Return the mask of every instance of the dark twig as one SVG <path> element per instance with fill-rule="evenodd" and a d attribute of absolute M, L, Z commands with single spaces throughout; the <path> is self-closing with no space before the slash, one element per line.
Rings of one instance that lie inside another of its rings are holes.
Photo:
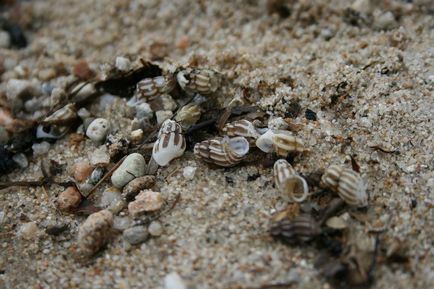
<path fill-rule="evenodd" d="M 1 182 L 0 185 L 0 190 L 10 187 L 14 186 L 18 186 L 35 187 L 42 186 L 48 184 L 54 184 L 65 187 L 72 186 L 76 186 L 76 184 L 75 183 L 71 181 L 61 182 L 54 181 L 50 179 L 49 179 L 44 178 L 40 180 L 26 181 L 6 182 Z"/>
<path fill-rule="evenodd" d="M 368 146 L 372 149 L 378 150 L 384 153 L 389 153 L 400 154 L 399 150 L 389 150 L 385 149 L 378 145 L 374 145 L 372 146 Z"/>

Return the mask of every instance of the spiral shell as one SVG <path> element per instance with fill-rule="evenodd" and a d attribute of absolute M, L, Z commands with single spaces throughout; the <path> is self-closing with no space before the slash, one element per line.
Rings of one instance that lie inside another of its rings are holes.
<path fill-rule="evenodd" d="M 153 147 L 152 157 L 158 165 L 163 166 L 167 165 L 170 161 L 183 155 L 186 148 L 186 144 L 184 136 L 182 133 L 182 129 L 180 125 L 175 121 L 169 119 L 164 121 L 162 125 L 158 134 L 158 138 Z"/>
<path fill-rule="evenodd" d="M 199 105 L 192 103 L 191 103 L 182 107 L 176 115 L 175 120 L 180 123 L 182 127 L 187 128 L 196 123 L 200 118 L 201 114 L 201 110 Z"/>
<path fill-rule="evenodd" d="M 307 214 L 301 214 L 293 219 L 285 218 L 278 221 L 272 223 L 270 230 L 271 235 L 276 238 L 279 238 L 289 243 L 303 243 L 311 241 L 321 233 L 320 225 L 315 221 L 311 215 Z"/>
<path fill-rule="evenodd" d="M 69 104 L 56 111 L 49 116 L 45 118 L 37 128 L 36 135 L 37 138 L 48 138 L 57 139 L 62 137 L 69 131 L 71 122 L 73 122 L 77 117 L 77 112 L 74 104 Z"/>
<path fill-rule="evenodd" d="M 308 194 L 308 188 L 307 183 L 304 178 L 298 175 L 292 166 L 285 159 L 280 159 L 275 162 L 274 167 L 274 178 L 277 189 L 282 193 L 285 199 L 290 200 L 297 202 L 303 202 L 307 198 Z"/>
<path fill-rule="evenodd" d="M 256 140 L 256 146 L 263 151 L 268 153 L 274 150 L 275 153 L 280 156 L 285 157 L 292 152 L 301 152 L 305 151 L 304 145 L 303 141 L 299 138 L 295 136 L 290 132 L 285 130 L 273 130 L 269 129 Z"/>
<path fill-rule="evenodd" d="M 216 91 L 220 84 L 220 75 L 215 71 L 207 69 L 195 68 L 188 68 L 177 73 L 177 80 L 181 88 L 187 92 L 191 93 L 210 94 Z"/>
<path fill-rule="evenodd" d="M 146 78 L 138 82 L 136 87 L 137 93 L 140 97 L 147 100 L 151 100 L 163 94 L 170 93 L 174 88 L 176 83 L 174 76 L 170 74 L 165 74 L 167 75 L 163 75 L 151 78 Z"/>
<path fill-rule="evenodd" d="M 202 159 L 206 162 L 215 164 L 224 167 L 230 167 L 235 165 L 239 163 L 245 156 L 249 150 L 249 144 L 246 138 L 242 137 L 238 137 L 230 138 L 226 137 L 224 138 L 218 137 L 213 139 L 203 141 L 195 145 L 194 150 L 195 155 Z"/>
<path fill-rule="evenodd" d="M 248 139 L 250 144 L 255 144 L 256 139 L 260 137 L 260 135 L 253 124 L 250 121 L 246 120 L 239 120 L 231 123 L 227 123 L 223 128 L 222 131 L 228 136 L 233 137 L 240 136 L 244 137 Z"/>
<path fill-rule="evenodd" d="M 103 247 L 107 242 L 110 236 L 110 232 L 113 222 L 113 214 L 107 210 L 103 210 L 98 212 L 91 214 L 86 220 L 80 227 L 78 233 L 78 244 L 80 248 L 82 253 L 87 256 L 91 256 Z"/>
<path fill-rule="evenodd" d="M 324 186 L 329 188 L 338 194 L 340 198 L 348 204 L 359 207 L 363 207 L 367 206 L 368 200 L 366 190 L 366 185 L 360 175 L 356 172 L 348 168 L 336 165 L 332 165 L 326 170 L 321 179 L 322 186 Z"/>

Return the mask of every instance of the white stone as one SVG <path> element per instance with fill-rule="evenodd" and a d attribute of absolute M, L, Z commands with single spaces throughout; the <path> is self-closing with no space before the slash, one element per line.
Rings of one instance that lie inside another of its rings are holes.
<path fill-rule="evenodd" d="M 10 44 L 10 38 L 9 33 L 8 33 L 5 31 L 0 31 L 0 48 L 9 48 Z"/>
<path fill-rule="evenodd" d="M 38 234 L 38 228 L 35 222 L 29 222 L 21 225 L 18 232 L 18 236 L 28 240 L 36 238 Z"/>
<path fill-rule="evenodd" d="M 148 118 L 152 118 L 154 113 L 150 106 L 147 102 L 141 102 L 141 103 L 136 106 L 135 105 L 136 111 L 136 118 L 139 119 Z"/>
<path fill-rule="evenodd" d="M 175 272 L 173 272 L 165 276 L 164 281 L 164 288 L 167 289 L 187 289 L 187 287 L 184 283 L 180 276 Z"/>
<path fill-rule="evenodd" d="M 18 153 L 20 154 L 16 154 L 11 158 L 13 159 L 15 163 L 17 163 L 20 168 L 26 168 L 28 166 L 28 162 L 27 157 L 22 153 Z"/>
<path fill-rule="evenodd" d="M 118 56 L 117 58 L 116 56 L 115 64 L 116 68 L 121 71 L 128 71 L 130 68 L 131 64 L 130 60 L 124 57 L 120 56 Z"/>
<path fill-rule="evenodd" d="M 117 188 L 111 187 L 109 187 L 102 193 L 99 205 L 103 208 L 107 208 L 111 207 L 115 205 L 120 201 L 122 200 L 122 197 L 120 192 Z"/>
<path fill-rule="evenodd" d="M 94 152 L 89 152 L 88 155 L 90 162 L 92 166 L 105 165 L 109 164 L 110 160 L 110 157 L 107 151 L 107 150 L 106 146 L 103 145 L 101 146 L 93 151 Z"/>
<path fill-rule="evenodd" d="M 91 117 L 91 113 L 85 108 L 84 107 L 80 108 L 77 112 L 77 115 L 83 120 L 87 119 L 87 118 Z"/>
<path fill-rule="evenodd" d="M 40 143 L 35 143 L 32 145 L 33 155 L 36 156 L 45 154 L 49 151 L 50 147 L 50 145 L 48 142 L 44 141 Z"/>
<path fill-rule="evenodd" d="M 166 120 L 171 118 L 173 116 L 173 112 L 169 110 L 159 110 L 161 111 L 157 111 L 156 114 L 157 123 L 160 125 Z"/>
<path fill-rule="evenodd" d="M 192 180 L 194 178 L 197 167 L 189 166 L 185 166 L 183 170 L 183 174 L 184 178 L 186 178 L 188 180 Z"/>
<path fill-rule="evenodd" d="M 397 25 L 397 23 L 394 16 L 392 12 L 388 11 L 386 12 L 381 14 L 375 15 L 374 20 L 374 27 L 381 30 L 385 30 L 395 28 Z"/>
<path fill-rule="evenodd" d="M 130 217 L 126 216 L 120 217 L 122 216 L 115 216 L 113 222 L 113 228 L 116 230 L 123 231 L 130 227 L 132 223 L 132 219 Z"/>
<path fill-rule="evenodd" d="M 111 178 L 112 183 L 116 188 L 121 188 L 133 179 L 144 175 L 145 171 L 146 162 L 143 156 L 137 153 L 129 154 L 126 159 L 122 163 L 114 172 Z"/>
<path fill-rule="evenodd" d="M 148 230 L 149 234 L 156 237 L 161 235 L 163 231 L 163 229 L 161 223 L 158 221 L 154 221 L 149 225 Z"/>
<path fill-rule="evenodd" d="M 98 118 L 94 120 L 93 120 L 91 124 L 88 127 L 86 131 L 86 135 L 92 140 L 96 143 L 100 143 L 104 141 L 110 131 L 110 125 L 109 121 L 103 118 Z"/>

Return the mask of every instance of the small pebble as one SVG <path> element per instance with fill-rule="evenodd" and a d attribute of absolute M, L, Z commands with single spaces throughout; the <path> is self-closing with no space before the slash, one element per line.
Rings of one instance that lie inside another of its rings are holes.
<path fill-rule="evenodd" d="M 137 194 L 141 191 L 145 189 L 150 189 L 155 183 L 155 177 L 151 175 L 146 175 L 148 176 L 143 176 L 135 179 L 131 181 L 123 188 L 122 193 L 123 197 L 128 201 L 133 201 Z"/>
<path fill-rule="evenodd" d="M 19 154 L 15 154 L 12 158 L 15 163 L 17 163 L 20 168 L 26 168 L 28 165 L 28 161 L 26 156 L 22 153 L 17 153 Z"/>
<path fill-rule="evenodd" d="M 106 146 L 103 145 L 101 146 L 93 151 L 94 152 L 89 152 L 88 155 L 90 162 L 92 166 L 104 166 L 109 164 L 110 162 L 110 157 L 108 153 L 107 154 L 107 150 Z"/>
<path fill-rule="evenodd" d="M 60 211 L 70 211 L 75 208 L 78 207 L 81 201 L 81 195 L 75 187 L 71 186 L 59 194 L 57 198 L 57 205 Z"/>
<path fill-rule="evenodd" d="M 168 94 L 164 94 L 160 96 L 160 98 L 162 102 L 163 110 L 172 111 L 176 110 L 177 106 L 177 104 L 172 97 Z"/>
<path fill-rule="evenodd" d="M 78 245 L 82 253 L 87 256 L 91 256 L 102 248 L 107 242 L 111 234 L 111 230 L 113 223 L 113 216 L 111 212 L 107 210 L 104 210 L 91 214 L 79 228 L 78 233 Z"/>
<path fill-rule="evenodd" d="M 121 195 L 120 190 L 114 187 L 109 187 L 102 193 L 100 201 L 99 206 L 103 208 L 108 208 L 114 205 L 119 201 L 122 200 L 122 196 Z"/>
<path fill-rule="evenodd" d="M 156 114 L 157 123 L 160 125 L 166 120 L 171 118 L 173 116 L 173 112 L 169 110 L 159 110 L 161 111 L 157 111 Z"/>
<path fill-rule="evenodd" d="M 153 111 L 148 103 L 144 102 L 141 102 L 141 103 L 136 106 L 135 105 L 136 111 L 136 117 L 137 119 L 141 119 L 146 118 L 146 119 L 154 117 L 153 116 Z"/>
<path fill-rule="evenodd" d="M 50 147 L 50 143 L 44 141 L 40 143 L 34 143 L 32 146 L 33 154 L 34 156 L 43 155 L 45 154 L 49 151 Z"/>
<path fill-rule="evenodd" d="M 163 231 L 163 229 L 161 223 L 158 221 L 152 221 L 148 228 L 148 231 L 151 236 L 157 237 L 161 235 Z"/>
<path fill-rule="evenodd" d="M 36 79 L 31 81 L 31 80 L 14 79 L 10 79 L 6 85 L 6 95 L 11 105 L 14 110 L 20 110 L 23 106 L 23 102 L 22 98 L 29 96 L 33 96 L 33 97 L 37 96 L 41 94 L 41 87 L 40 83 Z"/>
<path fill-rule="evenodd" d="M 82 60 L 75 64 L 73 68 L 73 74 L 79 78 L 84 80 L 88 79 L 93 76 L 92 75 L 93 73 L 88 64 L 86 61 Z"/>
<path fill-rule="evenodd" d="M 130 227 L 132 223 L 133 222 L 131 218 L 127 216 L 115 216 L 113 220 L 113 229 L 121 231 L 123 231 Z"/>
<path fill-rule="evenodd" d="M 77 114 L 83 121 L 88 118 L 91 117 L 91 113 L 85 108 L 84 107 L 80 108 L 77 112 Z"/>
<path fill-rule="evenodd" d="M 18 232 L 18 236 L 23 238 L 27 240 L 35 239 L 35 237 L 37 237 L 39 231 L 37 226 L 35 222 L 29 222 L 21 225 Z"/>
<path fill-rule="evenodd" d="M 95 185 L 101 180 L 104 175 L 105 171 L 104 167 L 96 167 L 92 172 L 88 180 L 89 183 L 93 185 Z"/>
<path fill-rule="evenodd" d="M 123 232 L 123 236 L 125 240 L 129 243 L 133 245 L 139 244 L 145 241 L 148 237 L 148 232 L 145 226 L 136 226 L 127 229 Z"/>
<path fill-rule="evenodd" d="M 187 289 L 187 287 L 184 283 L 180 276 L 175 272 L 173 272 L 165 276 L 164 281 L 164 288 L 167 289 Z"/>
<path fill-rule="evenodd" d="M 97 118 L 90 124 L 86 131 L 86 135 L 92 140 L 96 143 L 100 143 L 104 141 L 110 131 L 110 125 L 109 121 L 103 118 Z"/>
<path fill-rule="evenodd" d="M 74 173 L 73 171 L 74 178 L 76 181 L 81 182 L 85 181 L 91 174 L 93 170 L 93 168 L 89 163 L 88 161 L 79 161 L 74 164 Z"/>
<path fill-rule="evenodd" d="M 141 192 L 136 196 L 136 200 L 128 204 L 128 208 L 129 212 L 132 217 L 137 217 L 144 213 L 149 212 L 156 211 L 160 209 L 164 201 L 160 193 L 148 190 L 146 190 Z"/>
<path fill-rule="evenodd" d="M 128 71 L 130 68 L 131 64 L 130 60 L 124 57 L 120 56 L 118 56 L 117 58 L 116 56 L 115 64 L 116 68 L 121 71 Z"/>
<path fill-rule="evenodd" d="M 189 166 L 185 166 L 183 170 L 183 174 L 184 178 L 186 178 L 188 180 L 193 180 L 197 168 L 195 167 Z"/>
<path fill-rule="evenodd" d="M 122 188 L 124 186 L 133 179 L 144 175 L 146 163 L 144 158 L 141 154 L 133 153 L 128 156 L 122 163 L 113 173 L 111 180 L 113 185 L 118 188 Z"/>
<path fill-rule="evenodd" d="M 130 139 L 133 144 L 139 144 L 143 141 L 144 135 L 143 131 L 142 129 L 139 129 L 132 131 L 130 135 Z"/>
<path fill-rule="evenodd" d="M 394 16 L 392 12 L 388 11 L 379 15 L 375 15 L 374 20 L 374 27 L 380 30 L 388 30 L 397 27 L 398 23 L 396 21 Z"/>
<path fill-rule="evenodd" d="M 0 48 L 9 48 L 10 46 L 10 38 L 9 33 L 8 33 L 5 31 L 0 31 Z"/>

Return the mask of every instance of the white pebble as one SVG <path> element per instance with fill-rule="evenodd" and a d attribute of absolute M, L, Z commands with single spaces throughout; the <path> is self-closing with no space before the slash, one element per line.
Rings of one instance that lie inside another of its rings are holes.
<path fill-rule="evenodd" d="M 183 168 L 183 174 L 184 178 L 186 178 L 188 180 L 192 180 L 194 178 L 197 167 L 187 166 Z"/>
<path fill-rule="evenodd" d="M 153 117 L 153 111 L 148 103 L 144 102 L 141 102 L 141 103 L 135 106 L 136 110 L 136 117 L 137 119 L 141 119 L 145 118 L 148 119 Z"/>
<path fill-rule="evenodd" d="M 184 283 L 180 276 L 175 272 L 173 272 L 165 276 L 164 281 L 164 288 L 167 289 L 187 289 L 187 287 Z"/>
<path fill-rule="evenodd" d="M 124 186 L 133 179 L 144 175 L 146 163 L 144 157 L 140 154 L 134 153 L 130 154 L 114 172 L 111 178 L 112 183 L 115 187 L 120 188 Z"/>
<path fill-rule="evenodd" d="M 111 207 L 115 205 L 120 201 L 122 200 L 122 197 L 120 192 L 117 188 L 113 187 L 109 187 L 102 193 L 99 205 L 100 207 L 107 208 Z"/>
<path fill-rule="evenodd" d="M 169 110 L 160 110 L 155 113 L 156 115 L 157 123 L 160 125 L 166 120 L 171 118 L 173 116 L 173 112 Z"/>
<path fill-rule="evenodd" d="M 121 56 L 117 56 L 119 57 L 116 57 L 115 64 L 116 68 L 121 71 L 126 71 L 130 69 L 131 63 L 127 58 Z"/>
<path fill-rule="evenodd" d="M 35 143 L 32 145 L 33 155 L 35 156 L 42 155 L 46 154 L 49 150 L 50 149 L 50 145 L 48 142 L 44 141 L 40 143 Z"/>
<path fill-rule="evenodd" d="M 33 239 L 37 236 L 38 232 L 38 228 L 35 222 L 29 222 L 21 225 L 18 232 L 18 236 L 28 240 Z"/>
<path fill-rule="evenodd" d="M 28 166 L 28 162 L 27 157 L 22 153 L 18 153 L 20 154 L 16 154 L 11 158 L 13 159 L 15 163 L 17 163 L 20 168 L 26 168 Z"/>
<path fill-rule="evenodd" d="M 91 123 L 87 129 L 86 134 L 88 137 L 96 143 L 100 143 L 104 141 L 110 131 L 110 125 L 109 121 L 103 118 L 97 118 Z"/>
<path fill-rule="evenodd" d="M 152 221 L 148 228 L 148 230 L 149 234 L 156 237 L 161 235 L 163 231 L 163 229 L 161 223 L 157 221 Z"/>
<path fill-rule="evenodd" d="M 90 162 L 92 166 L 106 165 L 109 164 L 110 160 L 110 157 L 107 151 L 107 150 L 106 146 L 103 145 L 101 146 L 93 151 L 94 152 L 89 152 L 88 155 Z"/>
<path fill-rule="evenodd" d="M 10 44 L 10 38 L 9 34 L 5 31 L 0 31 L 0 48 L 9 48 Z"/>

